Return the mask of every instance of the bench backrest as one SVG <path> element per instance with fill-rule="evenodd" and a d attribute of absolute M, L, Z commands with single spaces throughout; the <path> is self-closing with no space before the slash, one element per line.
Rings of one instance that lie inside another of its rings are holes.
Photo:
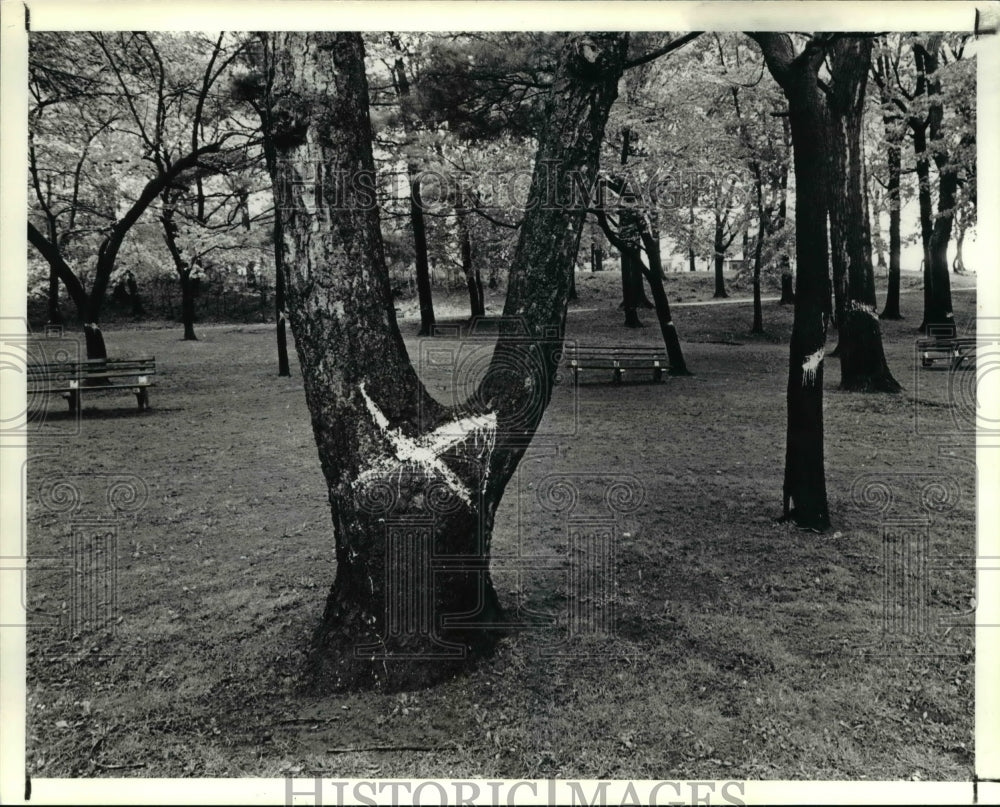
<path fill-rule="evenodd" d="M 85 378 L 92 374 L 151 375 L 156 373 L 154 357 L 136 357 L 134 358 L 108 359 L 90 359 L 63 361 L 28 362 L 27 371 L 29 383 L 44 383 L 54 379 L 70 379 Z"/>

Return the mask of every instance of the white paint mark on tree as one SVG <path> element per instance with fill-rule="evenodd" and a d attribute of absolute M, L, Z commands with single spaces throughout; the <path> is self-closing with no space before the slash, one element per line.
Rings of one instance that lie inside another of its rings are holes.
<path fill-rule="evenodd" d="M 407 436 L 399 429 L 391 429 L 387 418 L 371 398 L 362 383 L 360 391 L 370 415 L 381 433 L 387 438 L 395 456 L 382 458 L 376 465 L 360 474 L 354 483 L 355 487 L 362 486 L 372 479 L 383 478 L 393 471 L 397 471 L 401 482 L 406 466 L 411 466 L 427 476 L 439 478 L 467 505 L 471 505 L 471 495 L 466 485 L 441 459 L 441 455 L 463 443 L 470 442 L 479 459 L 489 455 L 494 448 L 497 423 L 496 414 L 472 415 L 442 424 L 433 431 L 415 438 Z"/>
<path fill-rule="evenodd" d="M 848 301 L 847 307 L 849 311 L 854 311 L 862 313 L 877 320 L 878 318 L 878 314 L 876 308 L 872 305 L 852 299 Z"/>
<path fill-rule="evenodd" d="M 817 372 L 823 360 L 825 350 L 821 346 L 819 349 L 805 358 L 802 365 L 803 373 L 803 377 L 802 382 L 803 386 L 814 386 Z"/>

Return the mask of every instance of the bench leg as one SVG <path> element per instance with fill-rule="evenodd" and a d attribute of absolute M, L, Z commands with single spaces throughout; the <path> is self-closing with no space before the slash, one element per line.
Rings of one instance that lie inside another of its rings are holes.
<path fill-rule="evenodd" d="M 80 394 L 78 390 L 71 390 L 68 394 L 68 399 L 67 397 L 70 412 L 79 414 L 82 408 Z"/>
<path fill-rule="evenodd" d="M 135 393 L 137 400 L 138 408 L 140 412 L 147 410 L 149 406 L 148 388 L 143 388 Z"/>

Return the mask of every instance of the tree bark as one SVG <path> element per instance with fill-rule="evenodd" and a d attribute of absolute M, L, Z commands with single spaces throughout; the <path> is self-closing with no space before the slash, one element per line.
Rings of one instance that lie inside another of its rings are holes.
<path fill-rule="evenodd" d="M 809 41 L 804 52 L 796 58 L 790 37 L 784 34 L 752 33 L 764 55 L 767 66 L 787 97 L 794 156 L 797 267 L 793 325 L 790 343 L 787 394 L 787 434 L 783 493 L 784 517 L 805 528 L 824 530 L 830 525 L 825 482 L 823 417 L 823 361 L 827 328 L 831 312 L 827 246 L 826 175 L 826 110 L 817 78 L 826 51 L 815 38 Z"/>
<path fill-rule="evenodd" d="M 390 689 L 421 687 L 446 678 L 493 648 L 502 612 L 488 572 L 490 539 L 496 508 L 548 404 L 561 347 L 569 284 L 581 233 L 583 210 L 540 204 L 554 182 L 560 198 L 567 198 L 574 175 L 594 179 L 606 120 L 624 64 L 627 34 L 574 35 L 567 40 L 549 94 L 549 115 L 542 135 L 525 218 L 513 260 L 504 317 L 521 327 L 502 331 L 485 377 L 468 404 L 449 410 L 429 396 L 410 363 L 395 318 L 376 205 L 372 196 L 374 163 L 361 35 L 348 33 L 274 33 L 277 56 L 272 136 L 280 154 L 274 178 L 283 224 L 282 249 L 289 311 L 322 468 L 328 485 L 336 543 L 337 572 L 310 655 L 314 681 L 325 691 L 375 686 Z M 300 176 L 317 165 L 334 180 L 318 192 L 304 191 Z"/>
<path fill-rule="evenodd" d="M 841 363 L 841 389 L 866 392 L 898 392 L 901 388 L 890 372 L 885 357 L 876 305 L 874 273 L 871 256 L 870 221 L 865 203 L 866 193 L 861 142 L 864 102 L 872 45 L 871 38 L 843 36 L 834 43 L 831 63 L 832 89 L 828 94 L 829 120 L 829 160 L 828 205 L 830 217 L 830 237 L 839 337 L 838 351 Z"/>

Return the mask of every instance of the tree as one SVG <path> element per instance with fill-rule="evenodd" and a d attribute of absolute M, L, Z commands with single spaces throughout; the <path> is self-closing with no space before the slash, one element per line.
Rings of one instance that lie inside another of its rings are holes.
<path fill-rule="evenodd" d="M 394 315 L 377 210 L 373 204 L 374 162 L 363 44 L 359 33 L 276 33 L 271 137 L 280 156 L 273 177 L 283 223 L 283 260 L 290 315 L 321 463 L 328 486 L 336 538 L 337 572 L 312 649 L 313 668 L 323 688 L 418 686 L 450 674 L 470 658 L 490 650 L 496 638 L 489 628 L 501 611 L 488 571 L 490 534 L 496 509 L 550 398 L 562 337 L 570 281 L 585 210 L 569 206 L 539 204 L 551 189 L 566 199 L 575 176 L 594 180 L 606 120 L 623 69 L 628 38 L 625 34 L 574 35 L 566 39 L 549 93 L 546 127 L 541 137 L 529 198 L 535 202 L 524 219 L 512 265 L 504 316 L 523 325 L 520 333 L 501 332 L 487 375 L 468 405 L 452 410 L 436 402 L 423 386 L 409 360 Z M 385 603 L 398 603 L 414 590 L 433 618 L 422 630 L 400 631 Z M 415 518 L 401 548 L 385 518 L 386 496 L 396 501 L 392 512 Z M 460 560 L 431 576 L 420 560 L 434 554 Z"/>
<path fill-rule="evenodd" d="M 882 70 L 875 77 L 885 85 L 889 100 L 904 120 L 911 134 L 917 179 L 921 243 L 923 247 L 924 313 L 919 330 L 940 335 L 954 332 L 947 254 L 955 208 L 965 204 L 974 209 L 975 163 L 975 108 L 969 99 L 975 97 L 975 73 L 972 61 L 963 57 L 968 34 L 933 34 L 925 36 L 917 35 L 895 41 L 896 51 L 891 60 L 893 82 L 889 83 Z M 935 216 L 931 172 L 932 163 L 936 169 L 938 182 L 937 212 Z M 911 59 L 905 61 L 901 53 L 907 49 Z"/>
<path fill-rule="evenodd" d="M 175 153 L 185 146 L 196 151 L 206 132 L 211 132 L 214 139 L 239 127 L 232 110 L 213 97 L 213 88 L 241 54 L 242 43 L 226 44 L 227 34 L 219 34 L 214 43 L 202 42 L 195 36 L 183 42 L 169 42 L 170 49 L 164 58 L 159 46 L 147 35 L 139 43 L 147 56 L 141 89 L 125 83 L 124 71 L 119 64 L 130 55 L 107 52 L 107 58 L 126 93 L 155 100 L 159 113 L 149 122 L 134 104 L 129 108 L 138 128 L 148 132 L 148 153 L 167 171 Z M 192 171 L 189 177 L 171 182 L 161 190 L 159 215 L 165 244 L 173 262 L 181 290 L 181 314 L 185 340 L 197 340 L 194 325 L 197 282 L 193 274 L 213 251 L 246 248 L 246 235 L 251 228 L 248 179 L 240 176 L 211 190 L 205 186 L 212 174 L 229 179 L 231 174 L 249 168 L 241 150 L 221 154 L 208 166 Z M 205 67 L 201 74 L 180 69 L 198 65 L 201 50 L 208 52 Z M 178 75 L 168 75 L 166 64 L 173 65 Z"/>
<path fill-rule="evenodd" d="M 79 63 L 53 79 L 54 70 L 47 58 L 29 58 L 30 84 L 32 88 L 31 135 L 29 142 L 29 176 L 37 203 L 29 212 L 27 238 L 64 284 L 86 329 L 88 358 L 106 357 L 107 353 L 98 324 L 107 287 L 123 243 L 130 230 L 167 187 L 199 169 L 211 169 L 210 156 L 218 154 L 235 134 L 228 132 L 209 142 L 176 152 L 167 163 L 162 158 L 159 128 L 147 126 L 151 119 L 161 121 L 171 112 L 162 102 L 149 109 L 142 108 L 142 90 L 131 87 L 126 72 L 134 68 L 138 72 L 148 67 L 150 37 L 145 34 L 92 34 L 73 39 L 74 49 L 64 60 L 76 57 Z M 77 173 L 79 182 L 71 196 L 75 206 L 72 210 L 48 208 L 39 189 L 46 175 L 54 171 L 62 153 L 76 145 L 65 140 L 66 133 L 56 121 L 51 128 L 41 126 L 41 116 L 55 117 L 57 112 L 60 121 L 87 121 L 88 138 Z M 62 235 L 80 227 L 85 215 L 97 240 L 88 292 L 83 265 L 75 270 L 71 264 L 86 264 L 88 257 L 72 255 L 65 250 L 68 242 Z M 37 43 L 47 53 L 60 50 L 60 34 L 33 34 L 32 47 Z M 121 181 L 108 173 L 109 166 L 123 166 Z M 135 54 L 126 64 L 119 63 L 117 55 L 128 52 Z M 93 193 L 86 199 L 80 188 L 86 183 Z M 100 155 L 93 145 L 99 140 L 106 141 Z M 119 126 L 119 119 L 129 120 L 129 125 Z"/>
<path fill-rule="evenodd" d="M 830 220 L 830 238 L 841 365 L 841 388 L 846 390 L 898 392 L 900 387 L 888 368 L 884 353 L 876 304 L 869 218 L 861 141 L 865 93 L 872 46 L 871 38 L 842 36 L 830 45 L 830 82 L 825 94 L 829 111 L 828 130 L 829 181 L 826 185 Z"/>
<path fill-rule="evenodd" d="M 889 248 L 888 285 L 885 305 L 881 314 L 882 319 L 899 320 L 903 318 L 900 310 L 899 299 L 901 276 L 901 192 L 903 121 L 888 89 L 892 68 L 888 44 L 883 37 L 876 57 L 871 67 L 872 76 L 879 88 L 883 122 L 887 165 L 886 198 L 889 210 Z M 898 70 L 898 57 L 894 69 Z"/>
<path fill-rule="evenodd" d="M 288 354 L 286 329 L 287 319 L 285 292 L 285 271 L 282 265 L 283 255 L 282 219 L 278 212 L 277 192 L 272 182 L 277 170 L 278 153 L 271 136 L 274 126 L 271 116 L 271 107 L 267 100 L 272 97 L 275 72 L 275 59 L 273 38 L 262 35 L 249 38 L 243 53 L 245 62 L 250 66 L 249 71 L 233 77 L 230 89 L 234 100 L 242 101 L 250 105 L 260 123 L 261 147 L 268 177 L 272 178 L 271 192 L 274 214 L 272 235 L 275 267 L 275 307 L 276 341 L 279 377 L 291 376 Z"/>
<path fill-rule="evenodd" d="M 795 172 L 796 259 L 797 267 L 793 324 L 790 343 L 787 394 L 787 428 L 784 485 L 784 516 L 801 526 L 822 531 L 830 525 L 825 482 L 822 395 L 826 332 L 831 312 L 827 243 L 825 134 L 827 130 L 827 114 L 818 74 L 826 55 L 828 36 L 812 36 L 797 55 L 789 35 L 780 33 L 750 33 L 760 47 L 769 70 L 785 94 L 788 103 Z"/>

